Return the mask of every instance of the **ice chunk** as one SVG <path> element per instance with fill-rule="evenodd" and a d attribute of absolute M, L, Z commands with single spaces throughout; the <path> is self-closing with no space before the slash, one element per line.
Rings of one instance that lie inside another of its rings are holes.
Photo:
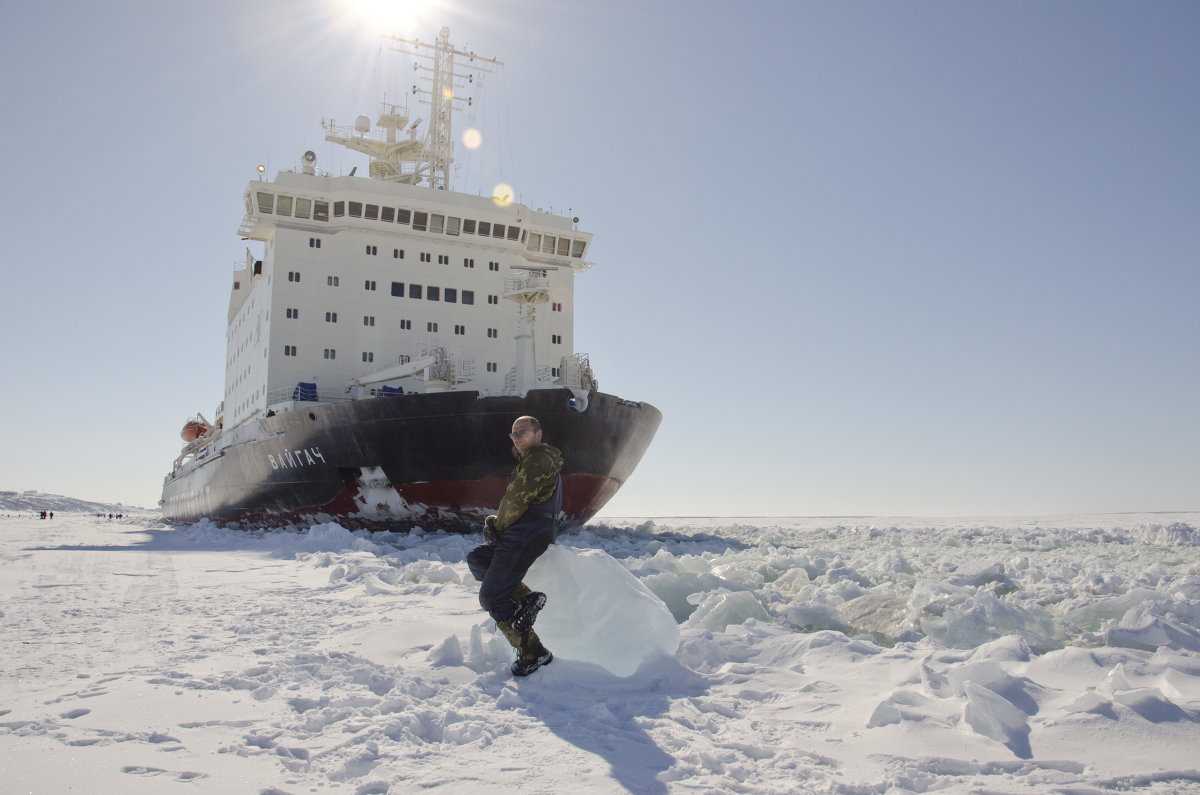
<path fill-rule="evenodd" d="M 489 633 L 488 639 L 485 643 L 482 625 L 478 624 L 472 627 L 467 649 L 463 656 L 465 665 L 474 670 L 482 672 L 494 667 L 498 663 L 512 660 L 511 648 L 506 640 L 494 631 Z M 482 624 L 488 624 L 493 631 L 494 624 L 489 619 Z"/>
<path fill-rule="evenodd" d="M 962 565 L 956 568 L 947 579 L 952 585 L 961 586 L 981 586 L 993 583 L 1003 585 L 1010 584 L 1003 564 L 998 562 L 987 564 Z"/>
<path fill-rule="evenodd" d="M 686 627 L 722 632 L 731 624 L 742 624 L 750 618 L 769 622 L 770 617 L 752 592 L 748 591 L 725 592 L 706 594 L 698 601 L 697 609 L 687 621 Z"/>
<path fill-rule="evenodd" d="M 932 703 L 930 699 L 917 692 L 909 690 L 897 690 L 888 699 L 880 703 L 873 712 L 867 723 L 867 728 L 872 728 L 899 723 L 904 720 L 920 722 L 929 717 L 929 708 Z"/>
<path fill-rule="evenodd" d="M 879 587 L 851 600 L 841 607 L 841 614 L 856 633 L 870 633 L 883 642 L 890 642 L 902 637 L 909 628 L 905 623 L 908 611 L 907 597 L 885 587 Z"/>
<path fill-rule="evenodd" d="M 1085 630 L 1095 632 L 1101 630 L 1106 621 L 1119 620 L 1129 612 L 1148 601 L 1158 599 L 1159 595 L 1155 590 L 1143 588 L 1134 588 L 1125 593 L 1085 603 L 1080 607 L 1070 610 L 1064 618 Z"/>
<path fill-rule="evenodd" d="M 983 687 L 999 695 L 1007 702 L 1027 714 L 1037 714 L 1038 708 L 1036 700 L 1027 692 L 1026 688 L 1039 690 L 1027 680 L 1011 676 L 1005 672 L 999 663 L 991 660 L 970 663 L 955 668 L 948 672 L 947 679 L 958 695 L 965 695 L 968 684 Z"/>
<path fill-rule="evenodd" d="M 757 566 L 757 561 L 738 561 L 730 563 L 724 563 L 713 566 L 712 573 L 719 578 L 729 584 L 753 587 L 754 588 L 761 587 L 765 580 L 764 576 Z"/>
<path fill-rule="evenodd" d="M 548 594 L 547 606 L 539 614 L 536 627 L 539 636 L 557 657 L 593 663 L 620 677 L 632 675 L 644 663 L 664 655 L 673 656 L 679 644 L 679 628 L 667 606 L 616 560 L 600 550 L 579 550 L 553 545 L 535 563 L 524 580 L 530 587 Z"/>
<path fill-rule="evenodd" d="M 1146 612 L 1135 610 L 1123 620 L 1130 621 L 1133 615 L 1134 626 L 1120 626 L 1110 629 L 1107 634 L 1107 643 L 1111 646 L 1153 651 L 1161 647 L 1200 651 L 1200 631 L 1167 618 L 1158 617 Z"/>
<path fill-rule="evenodd" d="M 461 645 L 456 636 L 451 635 L 429 652 L 427 658 L 432 665 L 439 666 L 457 666 L 463 664 L 464 658 Z"/>
<path fill-rule="evenodd" d="M 714 590 L 723 587 L 724 583 L 716 576 L 708 574 L 658 572 L 644 576 L 641 582 L 666 603 L 676 621 L 681 623 L 687 620 L 697 608 L 687 600 L 693 594 Z"/>
<path fill-rule="evenodd" d="M 1030 729 L 1024 713 L 1003 697 L 984 687 L 968 680 L 963 683 L 967 704 L 964 710 L 964 719 L 976 733 L 1005 744 L 1018 758 L 1027 759 L 1033 757 L 1029 740 Z"/>
<path fill-rule="evenodd" d="M 972 648 L 1009 634 L 1018 634 L 1035 651 L 1046 651 L 1060 646 L 1056 639 L 1057 634 L 1053 621 L 1045 609 L 1035 605 L 1025 607 L 1001 601 L 990 593 L 980 592 L 964 602 L 947 611 L 940 624 L 922 621 L 922 627 L 928 636 L 947 646 L 955 648 Z"/>
<path fill-rule="evenodd" d="M 1010 662 L 1028 662 L 1031 658 L 1031 651 L 1024 639 L 1017 635 L 1009 635 L 981 645 L 976 650 L 972 655 L 972 660 L 981 661 L 988 660 Z"/>
<path fill-rule="evenodd" d="M 813 604 L 795 604 L 786 608 L 786 617 L 789 623 L 798 628 L 805 631 L 812 631 L 825 629 L 844 631 L 848 629 L 847 625 L 843 622 L 837 609 L 831 605 Z"/>
<path fill-rule="evenodd" d="M 291 540 L 290 550 L 296 554 L 326 552 L 339 552 L 348 550 L 366 551 L 376 555 L 379 551 L 378 546 L 367 539 L 358 537 L 335 522 L 312 525 L 308 530 Z"/>
<path fill-rule="evenodd" d="M 1089 691 L 1079 695 L 1075 700 L 1064 707 L 1065 711 L 1069 713 L 1088 713 L 1100 715 L 1113 720 L 1118 719 L 1112 708 L 1112 702 L 1108 699 L 1093 691 Z"/>
<path fill-rule="evenodd" d="M 1112 695 L 1118 692 L 1131 690 L 1132 688 L 1125 675 L 1124 663 L 1118 663 L 1106 676 L 1105 680 L 1101 686 L 1101 690 L 1108 695 Z"/>
<path fill-rule="evenodd" d="M 1137 688 L 1137 689 L 1114 693 L 1113 701 L 1128 707 L 1145 719 L 1153 723 L 1173 722 L 1191 720 L 1189 716 L 1179 707 L 1163 696 L 1157 688 Z"/>

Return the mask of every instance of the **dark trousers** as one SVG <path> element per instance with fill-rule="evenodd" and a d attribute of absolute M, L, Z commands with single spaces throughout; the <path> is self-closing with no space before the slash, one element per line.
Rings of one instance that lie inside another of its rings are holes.
<path fill-rule="evenodd" d="M 467 563 L 475 579 L 480 582 L 479 603 L 497 622 L 510 620 L 517 608 L 511 598 L 512 592 L 520 583 L 536 559 L 554 542 L 556 534 L 553 520 L 548 519 L 529 522 L 521 520 L 505 530 L 495 545 L 486 544 L 475 547 L 467 554 Z"/>

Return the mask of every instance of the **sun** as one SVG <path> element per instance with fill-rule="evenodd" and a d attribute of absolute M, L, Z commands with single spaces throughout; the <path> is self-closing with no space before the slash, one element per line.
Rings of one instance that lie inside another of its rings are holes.
<path fill-rule="evenodd" d="M 381 34 L 405 33 L 410 34 L 418 31 L 421 26 L 429 22 L 438 11 L 438 0 L 340 0 L 339 4 L 357 18 L 359 22 L 377 28 Z"/>

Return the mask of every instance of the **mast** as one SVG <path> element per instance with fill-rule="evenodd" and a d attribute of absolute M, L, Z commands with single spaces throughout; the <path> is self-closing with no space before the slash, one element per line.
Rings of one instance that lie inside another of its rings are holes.
<path fill-rule="evenodd" d="M 537 387 L 536 358 L 534 346 L 534 330 L 536 318 L 536 306 L 549 301 L 549 284 L 543 273 L 528 273 L 504 280 L 504 297 L 518 304 L 519 311 L 514 338 L 516 344 L 515 379 L 515 390 L 517 394 L 523 396 L 530 390 Z"/>
<path fill-rule="evenodd" d="M 431 86 L 428 90 L 414 83 L 411 93 L 424 97 L 420 100 L 431 107 L 423 154 L 427 161 L 417 167 L 418 173 L 427 172 L 430 186 L 436 189 L 449 190 L 449 167 L 452 161 L 453 143 L 452 117 L 453 111 L 472 104 L 471 96 L 460 97 L 456 89 L 475 85 L 476 79 L 475 72 L 491 72 L 490 66 L 504 66 L 501 61 L 479 56 L 472 52 L 460 50 L 449 42 L 449 27 L 442 27 L 435 44 L 425 44 L 416 39 L 408 40 L 390 36 L 384 37 L 393 41 L 392 49 L 418 59 L 414 66 L 421 78 Z M 456 58 L 466 58 L 468 71 L 461 73 L 456 71 Z"/>

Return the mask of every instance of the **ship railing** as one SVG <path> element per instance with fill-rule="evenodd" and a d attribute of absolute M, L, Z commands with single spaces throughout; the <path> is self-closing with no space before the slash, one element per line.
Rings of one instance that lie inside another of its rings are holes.
<path fill-rule="evenodd" d="M 309 406 L 347 402 L 353 401 L 362 397 L 374 397 L 384 394 L 382 385 L 369 387 L 360 387 L 361 391 L 318 387 L 316 394 L 316 399 L 297 399 L 298 395 L 295 387 L 279 388 L 268 392 L 267 403 L 268 409 L 277 413 L 299 409 Z M 311 397 L 311 392 L 307 395 Z"/>
<path fill-rule="evenodd" d="M 269 390 L 267 398 L 267 405 L 279 412 L 279 406 L 284 405 L 284 410 L 288 410 L 309 405 L 346 402 L 354 399 L 352 395 L 338 389 L 328 389 L 318 386 L 315 399 L 302 400 L 297 398 L 297 391 L 296 386 Z"/>
<path fill-rule="evenodd" d="M 535 372 L 535 378 L 536 388 L 541 389 L 560 386 L 562 385 L 559 380 L 555 378 L 551 367 L 547 366 L 537 366 Z M 512 395 L 517 394 L 516 377 L 516 368 L 511 368 L 505 375 L 504 387 L 502 394 Z"/>
<path fill-rule="evenodd" d="M 504 293 L 506 297 L 522 294 L 529 294 L 549 292 L 549 281 L 539 271 L 537 274 L 531 273 L 523 276 L 507 277 L 503 280 Z"/>

